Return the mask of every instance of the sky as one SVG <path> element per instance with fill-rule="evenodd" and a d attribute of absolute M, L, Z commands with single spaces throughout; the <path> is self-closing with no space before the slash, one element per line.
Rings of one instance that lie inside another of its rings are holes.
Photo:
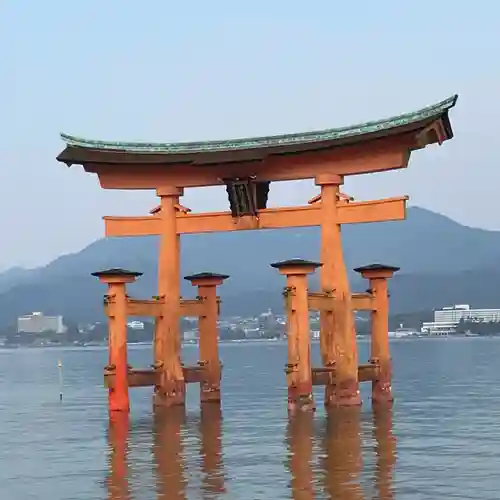
<path fill-rule="evenodd" d="M 75 252 L 104 235 L 103 215 L 143 215 L 158 202 L 154 192 L 101 190 L 96 177 L 77 166 L 68 168 L 54 159 L 64 147 L 59 132 L 101 140 L 184 141 L 218 139 L 297 132 L 348 125 L 419 109 L 457 93 L 460 99 L 451 113 L 455 139 L 414 153 L 407 170 L 348 178 L 344 190 L 359 200 L 409 194 L 411 204 L 442 213 L 466 225 L 500 230 L 500 177 L 496 145 L 500 106 L 500 29 L 500 3 L 490 1 L 458 2 L 443 0 L 352 2 L 277 0 L 229 1 L 107 0 L 42 1 L 0 0 L 0 234 L 0 268 L 41 266 L 62 254 Z M 303 204 L 317 192 L 312 181 L 273 184 L 270 199 L 272 206 Z M 227 209 L 224 188 L 188 189 L 181 203 L 200 211 Z"/>

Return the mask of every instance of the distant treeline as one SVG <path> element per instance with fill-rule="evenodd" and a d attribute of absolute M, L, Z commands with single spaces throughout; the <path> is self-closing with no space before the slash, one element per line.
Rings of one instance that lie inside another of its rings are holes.
<path fill-rule="evenodd" d="M 66 344 L 96 342 L 103 342 L 108 336 L 108 326 L 106 322 L 95 323 L 91 328 L 79 329 L 75 323 L 65 321 L 66 331 L 63 333 L 58 333 L 54 331 L 48 330 L 38 333 L 18 332 L 16 326 L 5 328 L 0 331 L 0 335 L 6 338 L 6 345 L 29 345 L 34 343 L 43 341 L 54 344 Z M 150 342 L 153 340 L 154 332 L 154 324 L 146 321 L 143 329 L 127 328 L 127 339 L 129 343 Z M 229 328 L 220 328 L 219 335 L 222 340 L 235 340 L 247 338 L 244 331 L 240 326 Z M 264 338 L 276 338 L 283 334 L 283 326 L 276 324 L 260 334 Z M 193 324 L 181 318 L 181 331 L 186 332 L 192 328 Z"/>
<path fill-rule="evenodd" d="M 91 329 L 79 330 L 76 323 L 66 322 L 67 331 L 63 334 L 50 331 L 35 334 L 22 332 L 18 334 L 16 326 L 12 326 L 1 330 L 0 335 L 6 338 L 7 344 L 26 345 L 31 344 L 36 341 L 45 340 L 52 343 L 97 342 L 105 340 L 108 335 L 107 322 L 96 323 Z M 420 311 L 414 313 L 391 315 L 389 321 L 389 328 L 392 332 L 402 325 L 406 328 L 420 329 L 422 322 L 433 320 L 433 311 Z M 489 322 L 467 321 L 461 320 L 457 327 L 457 333 L 469 333 L 487 335 L 500 334 L 500 322 Z M 135 329 L 129 328 L 127 334 L 128 341 L 132 343 L 152 341 L 154 333 L 154 325 L 150 322 L 144 322 L 144 329 Z M 237 325 L 230 328 L 220 328 L 219 335 L 222 340 L 230 340 L 245 339 L 244 329 Z M 370 335 L 370 328 L 369 313 L 360 316 L 356 322 L 356 329 L 358 334 L 365 335 Z M 285 328 L 281 325 L 277 324 L 260 333 L 263 338 L 274 338 L 283 335 Z M 181 330 L 185 332 L 192 328 L 193 324 L 181 319 Z M 311 325 L 312 329 L 319 328 L 319 325 Z"/>
<path fill-rule="evenodd" d="M 500 334 L 500 322 L 496 322 L 492 321 L 488 322 L 483 322 L 467 320 L 461 320 L 457 327 L 457 333 L 469 333 L 485 335 L 491 335 Z"/>
<path fill-rule="evenodd" d="M 433 321 L 433 311 L 427 310 L 425 311 L 420 311 L 409 313 L 390 315 L 389 320 L 389 330 L 394 331 L 402 326 L 405 328 L 412 328 L 419 331 L 423 322 Z M 369 313 L 358 314 L 358 319 L 356 322 L 356 329 L 358 334 L 365 335 L 370 334 L 370 328 Z"/>

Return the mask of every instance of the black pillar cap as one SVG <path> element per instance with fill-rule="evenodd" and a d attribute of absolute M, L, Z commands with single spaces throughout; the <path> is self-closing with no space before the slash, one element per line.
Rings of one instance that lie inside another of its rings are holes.
<path fill-rule="evenodd" d="M 361 273 L 367 271 L 387 271 L 396 272 L 400 270 L 400 267 L 393 266 L 377 263 L 368 265 L 354 268 L 353 270 L 358 273 Z"/>
<path fill-rule="evenodd" d="M 207 272 L 201 272 L 191 275 L 185 276 L 184 279 L 190 281 L 204 279 L 219 279 L 224 280 L 230 277 L 229 275 L 215 273 Z"/>
<path fill-rule="evenodd" d="M 91 275 L 98 278 L 106 276 L 116 276 L 137 277 L 142 276 L 143 273 L 139 272 L 136 272 L 120 268 L 112 268 L 110 269 L 104 270 L 91 273 Z"/>
<path fill-rule="evenodd" d="M 271 262 L 270 266 L 276 269 L 280 269 L 284 267 L 293 267 L 310 266 L 315 268 L 320 267 L 324 264 L 321 263 L 307 260 L 296 258 L 290 259 L 283 261 L 272 263 Z"/>

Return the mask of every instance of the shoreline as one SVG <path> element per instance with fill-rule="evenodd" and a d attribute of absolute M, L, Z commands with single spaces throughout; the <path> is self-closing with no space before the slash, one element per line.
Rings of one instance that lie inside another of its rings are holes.
<path fill-rule="evenodd" d="M 58 344 L 34 345 L 32 344 L 0 345 L 0 351 L 6 351 L 20 349 L 63 349 L 72 348 L 76 349 L 101 348 L 108 348 L 108 341 L 96 343 L 78 344 L 69 343 L 67 344 Z M 390 342 L 401 341 L 428 341 L 440 339 L 446 340 L 469 339 L 483 339 L 500 338 L 500 334 L 477 335 L 454 334 L 456 335 L 410 335 L 398 337 L 390 337 Z M 286 344 L 288 339 L 250 339 L 228 340 L 219 340 L 219 345 L 240 345 L 262 343 L 268 344 L 279 343 Z M 135 342 L 126 344 L 128 348 L 152 346 L 152 342 Z M 370 335 L 357 336 L 357 342 L 370 342 Z M 182 347 L 198 347 L 198 342 L 182 342 Z M 319 343 L 319 339 L 311 339 L 312 344 Z"/>

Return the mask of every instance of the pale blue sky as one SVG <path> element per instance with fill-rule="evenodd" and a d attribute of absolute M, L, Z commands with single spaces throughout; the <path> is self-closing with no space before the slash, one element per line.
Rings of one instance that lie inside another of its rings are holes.
<path fill-rule="evenodd" d="M 466 224 L 500 230 L 499 162 L 496 150 L 500 115 L 500 4 L 492 1 L 354 1 L 350 2 L 273 0 L 245 2 L 225 1 L 63 1 L 0 0 L 1 99 L 0 128 L 0 232 L 4 235 L 0 249 L 0 267 L 41 265 L 63 253 L 76 251 L 103 235 L 102 215 L 142 214 L 157 202 L 153 193 L 101 191 L 96 178 L 77 167 L 68 169 L 54 160 L 63 147 L 58 135 L 62 131 L 89 138 L 162 141 L 210 139 L 304 131 L 348 124 L 413 110 L 457 93 L 461 96 L 451 116 L 456 135 L 454 141 L 413 154 L 409 170 L 348 179 L 345 190 L 359 198 L 409 194 L 411 203 L 438 211 Z M 272 203 L 303 204 L 315 191 L 311 183 L 273 185 Z M 182 202 L 195 209 L 221 209 L 228 205 L 223 191 L 216 189 L 189 191 Z"/>

